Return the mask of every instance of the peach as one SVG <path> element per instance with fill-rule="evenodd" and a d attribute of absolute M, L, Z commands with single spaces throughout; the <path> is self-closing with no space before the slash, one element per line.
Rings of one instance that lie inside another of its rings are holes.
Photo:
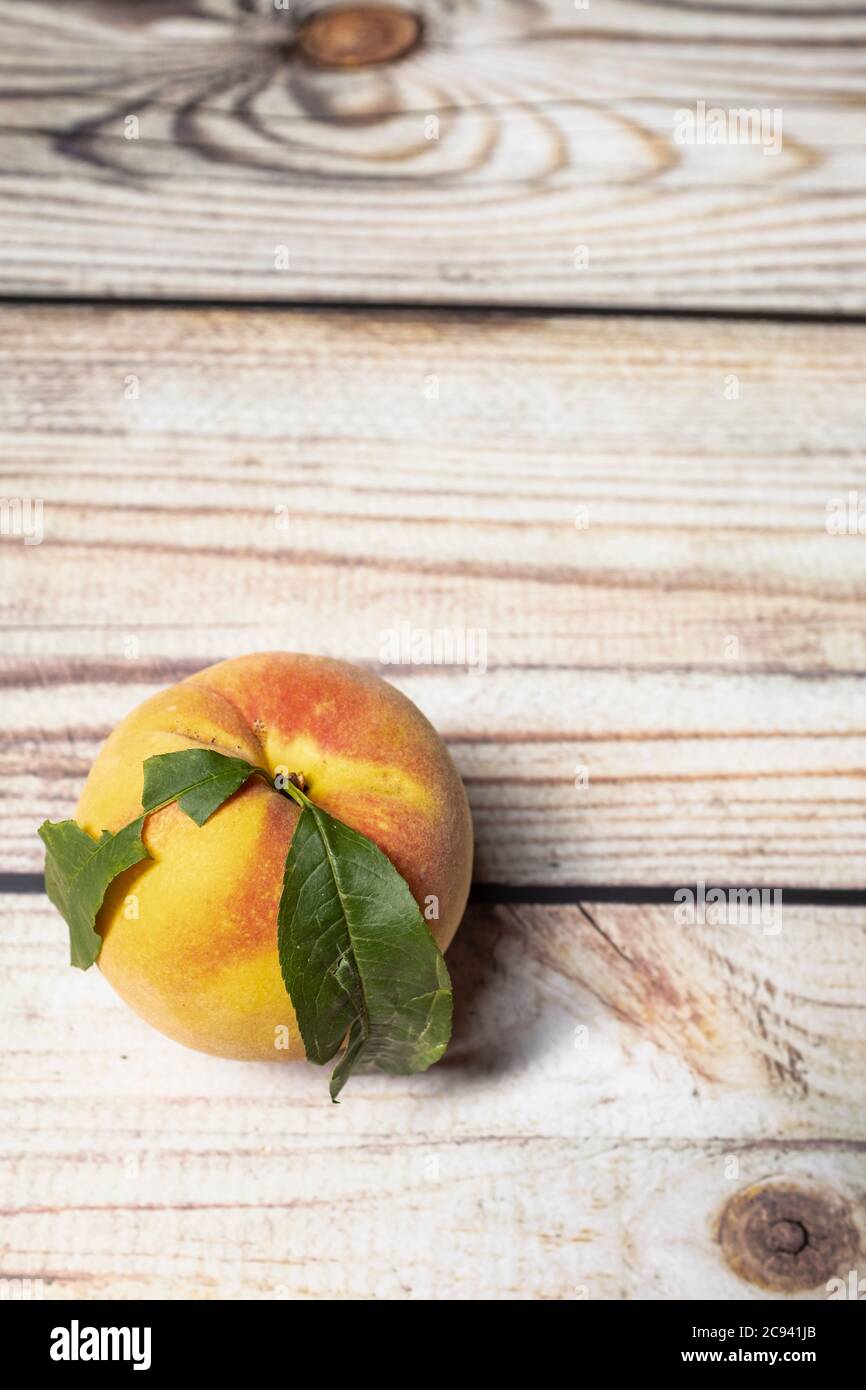
<path fill-rule="evenodd" d="M 144 760 L 152 755 L 201 746 L 244 758 L 272 773 L 302 773 L 312 800 L 374 841 L 406 879 L 441 950 L 449 945 L 464 910 L 471 874 L 472 828 L 464 787 L 447 751 L 433 727 L 410 700 L 377 676 L 343 662 L 298 654 L 265 653 L 223 661 L 150 698 L 120 723 L 100 750 L 80 798 L 75 820 L 88 832 L 115 831 L 140 815 Z M 252 778 L 200 828 L 174 804 L 148 816 L 142 836 L 152 858 L 123 873 L 111 885 L 96 922 L 103 941 L 98 964 L 117 992 L 142 1018 L 173 1039 L 204 1052 L 237 1059 L 286 1060 L 303 1058 L 304 1050 L 277 958 L 277 917 L 285 860 L 299 812 L 296 805 L 260 778 Z"/>

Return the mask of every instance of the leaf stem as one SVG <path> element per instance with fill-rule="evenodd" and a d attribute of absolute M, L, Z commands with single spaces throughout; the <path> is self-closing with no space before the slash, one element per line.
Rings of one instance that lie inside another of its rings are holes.
<path fill-rule="evenodd" d="M 287 786 L 277 786 L 273 779 L 271 779 L 267 773 L 268 779 L 273 789 L 292 799 L 304 809 L 314 809 L 314 804 L 306 794 L 292 782 L 288 782 Z"/>

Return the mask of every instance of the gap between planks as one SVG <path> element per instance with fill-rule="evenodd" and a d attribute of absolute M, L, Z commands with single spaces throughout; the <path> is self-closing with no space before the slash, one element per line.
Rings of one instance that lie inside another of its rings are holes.
<path fill-rule="evenodd" d="M 659 905 L 672 904 L 679 887 L 654 885 L 535 884 L 515 885 L 479 881 L 472 884 L 469 902 L 473 905 L 497 905 L 520 904 L 539 906 L 552 905 L 579 905 L 584 902 L 642 905 Z M 866 889 L 822 889 L 807 887 L 787 887 L 781 890 L 785 901 L 791 906 L 832 907 L 866 907 Z M 38 873 L 18 872 L 0 873 L 0 894 L 41 894 L 45 892 L 44 876 Z M 726 893 L 739 890 L 737 885 L 714 883 L 706 885 L 707 890 L 720 889 Z M 751 887 L 758 891 L 769 891 L 770 885 L 755 884 Z"/>
<path fill-rule="evenodd" d="M 392 314 L 396 317 L 441 316 L 457 321 L 477 317 L 504 321 L 526 319 L 637 319 L 756 324 L 800 324 L 835 327 L 866 327 L 866 313 L 846 313 L 802 308 L 692 307 L 671 307 L 634 303 L 620 305 L 592 304 L 552 304 L 541 301 L 516 301 L 501 305 L 482 300 L 451 303 L 428 299 L 415 301 L 380 298 L 318 298 L 300 299 L 162 297 L 122 295 L 101 296 L 62 292 L 0 292 L 0 308 L 69 308 L 117 310 L 199 312 L 206 310 L 280 314 L 326 313 L 364 316 L 371 313 Z"/>

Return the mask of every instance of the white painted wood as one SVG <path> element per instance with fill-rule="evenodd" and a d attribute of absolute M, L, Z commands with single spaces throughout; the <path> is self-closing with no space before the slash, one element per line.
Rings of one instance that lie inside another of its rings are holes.
<path fill-rule="evenodd" d="M 856 6 L 670 5 L 609 0 L 581 11 L 569 3 L 425 3 L 426 36 L 418 50 L 399 64 L 346 74 L 311 69 L 292 50 L 292 19 L 261 0 L 256 14 L 232 2 L 186 6 L 5 2 L 0 7 L 3 256 L 0 288 L 21 293 L 429 302 L 780 308 L 862 313 L 866 299 L 864 255 L 863 15 Z M 783 144 L 775 157 L 759 143 L 717 145 L 678 143 L 678 113 L 702 102 L 720 109 L 781 111 Z M 276 270 L 278 247 L 286 247 L 288 269 Z M 130 140 L 128 116 L 139 122 Z"/>
<path fill-rule="evenodd" d="M 827 534 L 827 502 L 860 495 L 866 331 L 858 327 L 484 317 L 7 308 L 0 316 L 0 441 L 5 495 L 43 498 L 45 541 L 34 547 L 8 536 L 0 546 L 4 686 L 0 690 L 2 868 L 35 872 L 42 862 L 34 825 L 70 813 L 97 746 L 118 719 L 156 689 L 224 656 L 261 648 L 311 649 L 377 667 L 416 700 L 450 742 L 474 802 L 480 879 L 516 883 L 689 883 L 699 878 L 746 886 L 862 886 L 866 752 L 863 684 L 866 553 L 861 536 Z M 485 674 L 454 666 L 383 665 L 382 633 L 411 630 L 485 634 Z M 724 395 L 731 372 L 740 379 L 739 399 Z"/>
<path fill-rule="evenodd" d="M 448 740 L 470 795 L 476 832 L 476 879 L 504 883 L 725 883 L 738 886 L 859 887 L 864 859 L 862 682 L 854 677 L 739 676 L 503 670 L 484 675 L 382 669 L 383 673 L 416 702 Z M 136 663 L 56 660 L 47 655 L 35 661 L 5 663 L 0 761 L 6 795 L 2 804 L 3 869 L 36 872 L 44 859 L 35 829 L 42 819 L 70 816 L 100 741 L 123 715 L 157 689 L 190 672 L 187 659 L 149 665 L 147 679 L 139 677 Z M 174 651 L 183 650 L 186 628 L 172 633 Z"/>
<path fill-rule="evenodd" d="M 761 1290 L 734 1277 L 721 1257 L 714 1230 L 718 1213 L 735 1190 L 774 1176 L 833 1190 L 863 1210 L 864 911 L 789 909 L 779 937 L 733 927 L 673 933 L 658 909 L 593 905 L 563 909 L 473 909 L 449 955 L 457 999 L 456 1037 L 446 1061 L 421 1078 L 359 1078 L 333 1108 L 319 1069 L 231 1063 L 195 1054 L 163 1039 L 127 1011 L 95 970 L 85 975 L 66 966 L 65 927 L 42 898 L 3 899 L 2 970 L 2 1243 L 0 1275 L 44 1279 L 46 1297 L 107 1297 L 758 1298 Z M 801 1085 L 776 1064 L 789 1046 L 800 1051 Z M 623 956 L 644 955 L 639 971 Z"/>

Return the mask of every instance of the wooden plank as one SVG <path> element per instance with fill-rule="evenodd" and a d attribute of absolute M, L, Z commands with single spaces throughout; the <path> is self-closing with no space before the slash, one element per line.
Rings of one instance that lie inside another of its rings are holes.
<path fill-rule="evenodd" d="M 381 666 L 380 671 L 418 704 L 444 734 L 468 787 L 476 832 L 475 879 L 506 884 L 695 884 L 698 880 L 743 886 L 862 887 L 864 855 L 864 758 L 862 679 L 751 676 L 737 679 L 686 673 L 647 674 L 503 670 L 481 677 L 448 671 L 416 673 Z M 92 665 L 47 657 L 21 664 L 5 658 L 0 762 L 3 871 L 39 872 L 44 856 L 34 828 L 45 818 L 70 816 L 98 745 L 121 716 L 149 695 L 207 661 L 160 664 L 152 676 L 136 662 Z M 184 647 L 188 628 L 175 631 L 176 647 Z"/>
<path fill-rule="evenodd" d="M 857 886 L 862 882 L 864 774 L 863 600 L 866 556 L 857 536 L 827 534 L 827 503 L 857 490 L 863 446 L 864 329 L 780 325 L 342 314 L 6 309 L 0 316 L 0 400 L 3 495 L 43 500 L 43 544 L 5 535 L 0 551 L 5 697 L 0 743 L 4 869 L 37 870 L 41 859 L 33 824 L 70 813 L 96 747 L 120 716 L 156 689 L 228 654 L 281 647 L 319 651 L 375 667 L 406 689 L 450 740 L 474 802 L 480 879 L 508 882 L 728 883 Z M 465 664 L 424 664 L 411 649 L 387 665 L 383 633 L 470 634 Z M 741 381 L 739 400 L 724 397 L 732 370 Z"/>
<path fill-rule="evenodd" d="M 448 956 L 458 998 L 455 1040 L 445 1062 L 423 1077 L 360 1077 L 338 1112 L 326 1102 L 320 1070 L 227 1063 L 177 1048 L 130 1015 L 96 971 L 83 975 L 67 968 L 63 925 L 41 897 L 2 900 L 2 1104 L 3 1241 L 0 1276 L 43 1279 L 48 1297 L 228 1297 L 340 1297 L 763 1298 L 764 1290 L 734 1275 L 718 1247 L 718 1218 L 730 1196 L 751 1184 L 783 1180 L 841 1197 L 858 1225 L 864 1221 L 864 910 L 785 909 L 779 934 L 738 927 L 674 928 L 665 909 L 621 906 L 473 909 Z M 799 1296 L 827 1297 L 824 1284 Z"/>
<path fill-rule="evenodd" d="M 394 314 L 200 312 L 7 308 L 0 316 L 0 405 L 3 496 L 43 500 L 43 544 L 7 534 L 0 545 L 2 869 L 36 871 L 42 861 L 33 825 L 70 813 L 97 746 L 120 716 L 156 689 L 226 655 L 266 648 L 311 649 L 378 668 L 416 700 L 450 741 L 473 798 L 481 880 L 522 883 L 688 883 L 700 879 L 746 885 L 861 886 L 864 845 L 864 691 L 866 555 L 857 535 L 827 533 L 827 503 L 855 494 L 862 474 L 865 329 L 810 326 Z M 465 664 L 425 664 L 410 650 L 388 665 L 383 633 L 483 635 Z M 737 400 L 724 394 L 733 373 L 741 385 Z"/>
<path fill-rule="evenodd" d="M 0 224 L 4 248 L 0 289 L 17 293 L 431 302 L 800 309 L 862 313 L 866 299 L 863 91 L 866 20 L 859 5 L 663 4 L 609 0 L 602 6 L 424 1 L 425 40 L 402 63 L 366 71 L 338 72 L 310 68 L 292 47 L 292 18 L 265 1 L 211 0 L 198 5 L 1 2 L 0 7 Z M 677 114 L 700 103 L 722 110 L 781 111 L 782 149 L 768 158 L 761 143 L 680 143 Z"/>

